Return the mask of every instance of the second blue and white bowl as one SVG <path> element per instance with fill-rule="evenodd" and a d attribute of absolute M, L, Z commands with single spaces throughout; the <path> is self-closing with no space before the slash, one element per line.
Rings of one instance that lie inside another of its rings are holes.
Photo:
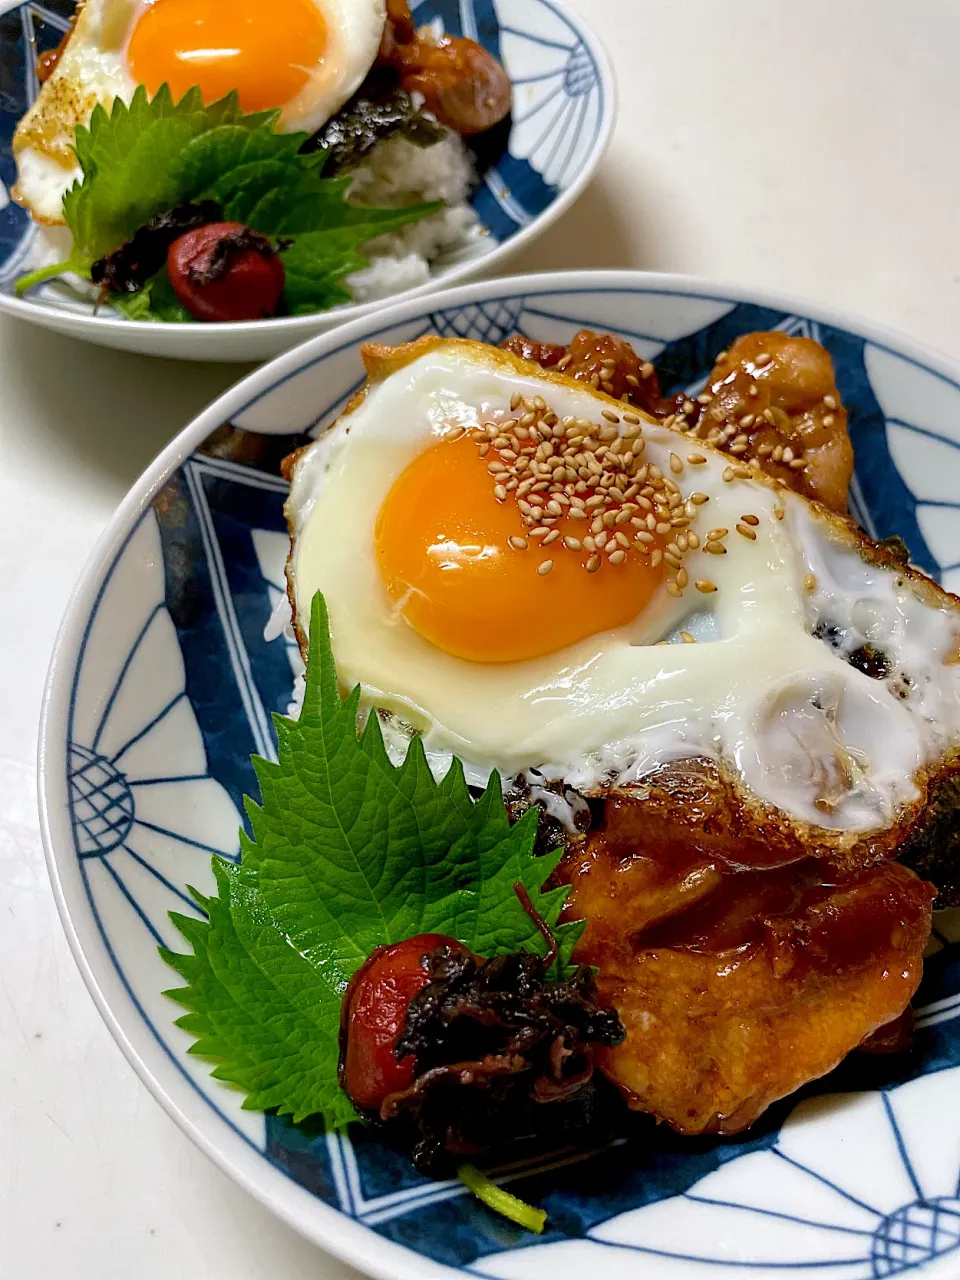
<path fill-rule="evenodd" d="M 511 125 L 503 154 L 485 171 L 471 203 L 488 233 L 465 254 L 436 269 L 431 281 L 387 299 L 343 306 L 311 315 L 232 324 L 182 325 L 131 321 L 67 298 L 57 285 L 41 287 L 23 299 L 15 297 L 15 282 L 22 273 L 38 229 L 8 195 L 17 174 L 12 152 L 13 129 L 39 92 L 35 71 L 35 53 L 55 47 L 68 27 L 76 0 L 13 3 L 0 1 L 0 311 L 109 347 L 183 359 L 240 361 L 266 359 L 319 332 L 381 310 L 395 301 L 426 294 L 502 267 L 508 257 L 537 236 L 567 210 L 592 178 L 609 141 L 615 117 L 615 88 L 610 64 L 592 31 L 560 0 L 413 0 L 411 7 L 416 23 L 477 40 L 504 64 L 514 92 Z"/>

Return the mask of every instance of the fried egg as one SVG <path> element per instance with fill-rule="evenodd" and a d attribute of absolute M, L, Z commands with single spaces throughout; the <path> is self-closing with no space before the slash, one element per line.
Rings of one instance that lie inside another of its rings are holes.
<path fill-rule="evenodd" d="M 852 524 L 760 474 L 584 385 L 479 343 L 428 338 L 399 349 L 364 348 L 369 380 L 336 423 L 290 461 L 288 582 L 301 645 L 315 591 L 327 599 L 335 660 L 344 686 L 361 685 L 364 706 L 385 710 L 422 739 L 434 762 L 458 755 L 479 778 L 488 769 L 560 780 L 588 795 L 610 786 L 636 786 L 674 761 L 713 761 L 747 799 L 823 835 L 872 832 L 897 822 L 923 798 L 924 778 L 955 753 L 960 739 L 960 602 L 859 534 Z"/>
<path fill-rule="evenodd" d="M 144 84 L 151 96 L 166 82 L 177 100 L 197 84 L 208 104 L 236 89 L 245 112 L 280 107 L 280 130 L 313 132 L 326 122 L 359 87 L 376 58 L 385 20 L 385 0 L 281 0 L 267 5 L 260 0 L 85 0 L 73 32 L 55 68 L 16 130 L 13 145 L 19 171 L 14 196 L 41 223 L 61 223 L 63 194 L 81 174 L 73 150 L 75 126 L 87 123 L 97 103 L 109 110 L 115 97 L 129 103 L 138 84 Z"/>

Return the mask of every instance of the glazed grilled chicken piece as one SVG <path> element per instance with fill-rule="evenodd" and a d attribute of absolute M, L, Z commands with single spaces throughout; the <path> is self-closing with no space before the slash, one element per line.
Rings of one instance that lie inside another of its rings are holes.
<path fill-rule="evenodd" d="M 475 135 L 491 128 L 507 116 L 511 105 L 510 82 L 503 67 L 482 45 L 468 38 L 444 36 L 438 38 L 416 29 L 406 0 L 387 0 L 387 18 L 378 57 L 378 65 L 393 68 L 398 74 L 400 88 L 412 94 L 421 94 L 425 106 L 439 121 L 463 136 Z"/>
<path fill-rule="evenodd" d="M 721 855 L 719 842 L 691 824 L 684 833 L 670 810 L 632 795 L 606 802 L 606 826 L 568 855 L 560 875 L 572 885 L 567 914 L 589 922 L 574 958 L 597 967 L 600 1001 L 616 1007 L 628 1035 L 622 1046 L 599 1051 L 597 1062 L 633 1109 L 648 1112 L 683 1134 L 734 1134 L 751 1124 L 770 1104 L 834 1068 L 852 1049 L 902 1016 L 921 978 L 923 951 L 930 935 L 933 888 L 897 862 L 881 861 L 849 874 L 811 857 L 781 866 L 735 866 L 740 850 L 732 844 Z"/>
<path fill-rule="evenodd" d="M 652 414 L 660 402 L 660 389 L 653 364 L 642 360 L 627 341 L 608 334 L 598 334 L 588 329 L 581 329 L 568 345 L 536 342 L 521 335 L 511 336 L 501 343 L 501 347 L 522 358 L 531 360 L 547 369 L 554 369 Z"/>
<path fill-rule="evenodd" d="M 717 360 L 701 399 L 694 410 L 696 426 L 691 433 L 747 462 L 755 460 L 762 470 L 795 490 L 844 515 L 847 508 L 847 493 L 853 468 L 853 451 L 847 431 L 847 414 L 841 402 L 829 353 L 814 340 L 775 332 L 754 332 L 738 338 Z"/>
<path fill-rule="evenodd" d="M 703 393 L 694 400 L 683 394 L 662 398 L 653 364 L 641 360 L 626 340 L 584 329 L 567 345 L 537 342 L 516 334 L 500 344 L 517 355 L 591 384 L 618 399 L 624 399 L 696 438 L 704 439 L 742 463 L 753 463 L 791 488 L 845 515 L 847 508 L 847 492 L 853 468 L 853 452 L 847 432 L 847 414 L 841 402 L 829 353 L 817 342 L 775 331 L 750 333 L 737 339 L 717 360 Z"/>

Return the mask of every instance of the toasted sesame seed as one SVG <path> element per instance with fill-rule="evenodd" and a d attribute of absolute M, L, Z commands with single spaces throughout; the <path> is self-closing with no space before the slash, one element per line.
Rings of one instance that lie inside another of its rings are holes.
<path fill-rule="evenodd" d="M 728 535 L 729 530 L 724 527 L 719 527 L 709 531 L 706 536 L 708 541 L 719 541 Z"/>
<path fill-rule="evenodd" d="M 480 445 L 478 452 L 481 459 L 484 459 L 488 455 L 490 447 L 489 443 L 484 443 Z"/>
<path fill-rule="evenodd" d="M 552 528 L 543 540 L 541 545 L 545 547 L 553 542 L 560 537 L 560 532 L 557 528 Z"/>
<path fill-rule="evenodd" d="M 508 540 L 508 545 L 517 550 L 526 550 L 528 543 L 525 538 L 518 536 L 511 536 Z"/>
<path fill-rule="evenodd" d="M 736 526 L 736 531 L 749 540 L 755 541 L 757 537 L 755 530 L 744 524 L 738 523 Z"/>
<path fill-rule="evenodd" d="M 771 362 L 773 358 L 771 354 L 766 352 L 761 353 L 755 358 L 754 363 L 757 368 L 761 368 L 765 367 Z"/>
<path fill-rule="evenodd" d="M 504 485 L 499 484 L 494 487 L 493 493 L 495 498 L 499 501 L 505 501 L 507 497 L 507 491 Z"/>
<path fill-rule="evenodd" d="M 682 555 L 679 547 L 675 541 L 672 541 L 665 546 L 665 551 L 677 556 Z"/>
<path fill-rule="evenodd" d="M 670 533 L 672 527 L 669 522 L 661 521 L 654 524 L 655 532 L 661 535 L 665 535 Z"/>
<path fill-rule="evenodd" d="M 817 586 L 817 580 L 815 575 L 811 573 L 807 573 L 804 577 L 803 582 L 804 589 L 809 592 L 811 592 L 815 590 Z"/>
<path fill-rule="evenodd" d="M 563 539 L 563 544 L 566 549 L 573 551 L 580 551 L 582 547 L 581 541 L 575 537 L 567 535 Z"/>
<path fill-rule="evenodd" d="M 663 560 L 674 569 L 679 569 L 682 563 L 681 557 L 669 551 L 664 551 L 663 556 Z"/>
<path fill-rule="evenodd" d="M 823 397 L 823 402 L 826 407 L 831 410 L 835 410 L 838 406 L 838 401 L 832 394 L 828 394 Z"/>
<path fill-rule="evenodd" d="M 745 454 L 749 447 L 747 443 L 742 443 L 740 444 L 734 444 L 730 445 L 727 451 L 731 454 L 737 456 Z"/>
<path fill-rule="evenodd" d="M 784 518 L 784 508 L 778 506 L 774 508 L 774 515 L 776 519 L 781 520 Z"/>
<path fill-rule="evenodd" d="M 665 588 L 668 594 L 675 598 L 679 598 L 682 594 L 682 590 L 674 578 L 668 578 L 665 584 Z"/>
<path fill-rule="evenodd" d="M 782 462 L 788 463 L 792 461 L 794 457 L 794 450 L 789 446 L 784 446 L 782 454 Z"/>
<path fill-rule="evenodd" d="M 655 541 L 654 535 L 644 530 L 640 530 L 634 535 L 635 541 L 645 544 L 649 544 Z"/>
<path fill-rule="evenodd" d="M 676 536 L 676 544 L 680 554 L 685 554 L 689 547 L 688 534 L 684 529 Z"/>
<path fill-rule="evenodd" d="M 758 526 L 760 522 L 758 516 L 751 514 L 745 514 L 741 516 L 741 520 L 745 523 L 752 526 Z"/>
<path fill-rule="evenodd" d="M 682 589 L 685 589 L 689 582 L 689 577 L 686 569 L 681 565 L 677 571 L 676 577 L 678 586 Z"/>
<path fill-rule="evenodd" d="M 654 365 L 650 362 L 645 362 L 641 365 L 640 374 L 643 379 L 647 379 L 653 375 L 654 371 Z"/>
<path fill-rule="evenodd" d="M 626 559 L 626 551 L 622 549 L 617 549 L 609 554 L 608 559 L 610 564 L 617 565 L 624 563 Z"/>
<path fill-rule="evenodd" d="M 726 549 L 721 542 L 708 540 L 703 547 L 703 552 L 714 555 L 722 555 L 726 554 Z"/>
<path fill-rule="evenodd" d="M 663 561 L 663 551 L 659 548 L 655 548 L 651 553 L 650 562 L 652 567 L 656 567 Z"/>
<path fill-rule="evenodd" d="M 595 554 L 590 556 L 585 566 L 587 573 L 595 573 L 599 568 L 601 563 L 601 559 L 599 555 Z"/>
<path fill-rule="evenodd" d="M 740 465 L 733 468 L 733 473 L 736 478 L 743 479 L 752 479 L 750 468 Z"/>
<path fill-rule="evenodd" d="M 716 585 L 711 581 L 707 579 L 697 579 L 694 584 L 697 590 L 705 594 L 713 593 L 717 590 Z"/>
<path fill-rule="evenodd" d="M 541 562 L 538 566 L 537 571 L 540 576 L 546 576 L 553 569 L 553 560 L 548 560 Z"/>
<path fill-rule="evenodd" d="M 731 482 L 734 478 L 734 472 L 732 467 L 727 467 L 722 474 L 722 478 L 724 482 Z"/>
<path fill-rule="evenodd" d="M 799 471 L 807 469 L 807 464 L 803 458 L 797 458 L 790 461 L 789 465 L 791 469 Z"/>
<path fill-rule="evenodd" d="M 783 445 L 778 444 L 773 448 L 771 456 L 773 461 L 778 463 L 782 461 L 784 450 Z"/>
<path fill-rule="evenodd" d="M 683 401 L 682 410 L 685 415 L 690 415 L 695 411 L 695 407 L 692 401 L 687 399 Z"/>
<path fill-rule="evenodd" d="M 833 414 L 827 414 L 822 418 L 823 426 L 827 428 L 831 428 L 834 424 L 835 420 Z"/>
<path fill-rule="evenodd" d="M 687 462 L 692 465 L 703 465 L 706 461 L 706 457 L 703 455 L 698 453 L 695 453 L 687 455 Z"/>
<path fill-rule="evenodd" d="M 684 465 L 681 459 L 674 453 L 670 453 L 669 460 L 670 469 L 674 474 L 678 475 L 682 473 L 684 469 Z"/>
<path fill-rule="evenodd" d="M 496 460 L 489 463 L 487 467 L 488 472 L 492 475 L 498 475 L 507 471 L 507 467 L 502 463 Z"/>
<path fill-rule="evenodd" d="M 641 418 L 632 412 L 624 412 L 622 415 L 622 421 L 627 424 L 633 426 L 641 425 Z"/>
<path fill-rule="evenodd" d="M 525 427 L 530 427 L 536 422 L 536 414 L 532 411 L 528 411 L 523 414 L 519 420 L 519 425 Z"/>
<path fill-rule="evenodd" d="M 698 506 L 705 504 L 709 501 L 709 495 L 697 491 L 689 495 L 689 501 Z"/>
<path fill-rule="evenodd" d="M 684 644 L 696 643 L 695 637 L 686 631 L 681 631 L 679 634 Z"/>
<path fill-rule="evenodd" d="M 738 425 L 746 429 L 750 427 L 755 420 L 755 415 L 751 413 L 747 413 L 740 418 Z"/>
<path fill-rule="evenodd" d="M 561 371 L 567 368 L 567 366 L 572 362 L 572 354 L 568 353 L 558 361 L 556 368 Z"/>
<path fill-rule="evenodd" d="M 710 404 L 713 398 L 710 393 L 702 392 L 696 398 L 697 403 L 704 405 Z"/>
<path fill-rule="evenodd" d="M 571 507 L 568 514 L 572 518 L 579 520 L 587 519 L 588 515 L 586 511 L 578 507 Z"/>
<path fill-rule="evenodd" d="M 694 550 L 698 549 L 700 545 L 700 540 L 697 534 L 691 530 L 688 530 L 686 535 L 687 539 L 688 548 Z"/>

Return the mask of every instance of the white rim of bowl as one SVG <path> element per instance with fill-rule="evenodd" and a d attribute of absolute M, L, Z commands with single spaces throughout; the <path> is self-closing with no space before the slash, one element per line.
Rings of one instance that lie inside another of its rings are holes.
<path fill-rule="evenodd" d="M 71 915 L 72 892 L 65 883 L 79 874 L 67 813 L 62 726 L 66 723 L 71 687 L 86 626 L 107 572 L 135 524 L 167 479 L 212 431 L 281 382 L 335 352 L 354 345 L 381 330 L 425 314 L 421 300 L 404 300 L 383 309 L 374 322 L 365 317 L 319 336 L 259 367 L 219 397 L 173 439 L 136 481 L 101 534 L 72 593 L 56 638 L 44 692 L 39 733 L 38 790 L 42 842 L 57 908 L 73 955 L 97 1008 L 130 1064 L 166 1112 L 212 1161 L 293 1229 L 335 1256 L 383 1280 L 445 1280 L 466 1274 L 386 1238 L 313 1195 L 273 1165 L 262 1152 L 252 1155 L 248 1144 L 222 1121 L 203 1093 L 181 1078 L 169 1076 L 161 1061 L 169 1055 L 140 1016 L 131 1025 L 114 1008 L 125 1003 L 137 1014 L 131 995 L 125 992 L 89 908 Z M 504 296 L 583 291 L 658 292 L 738 303 L 752 302 L 846 330 L 894 354 L 912 360 L 960 388 L 960 362 L 884 327 L 849 313 L 777 293 L 695 277 L 633 271 L 570 271 L 522 275 L 476 283 L 440 292 L 431 299 L 430 310 L 455 308 Z"/>
<path fill-rule="evenodd" d="M 307 315 L 207 325 L 158 324 L 150 328 L 185 336 L 169 338 L 170 349 L 166 354 L 176 359 L 177 347 L 208 341 L 200 335 L 208 333 L 223 336 L 258 333 L 308 337 L 318 324 L 330 319 L 329 328 L 344 326 L 381 312 L 383 308 L 440 292 L 500 264 L 527 245 L 563 215 L 577 201 L 593 177 L 610 144 L 617 115 L 617 84 L 610 59 L 601 40 L 565 0 L 548 0 L 589 49 L 596 62 L 605 91 L 604 110 L 599 123 L 597 143 L 577 179 L 545 209 L 505 241 L 497 244 L 490 252 L 465 261 L 439 277 L 400 293 L 362 303 L 353 303 Z M 70 320 L 73 327 L 126 335 L 143 334 L 145 322 L 98 314 L 91 315 L 0 292 L 0 311 L 37 323 Z M 23 6 L 24 0 L 0 1 L 0 14 Z"/>

